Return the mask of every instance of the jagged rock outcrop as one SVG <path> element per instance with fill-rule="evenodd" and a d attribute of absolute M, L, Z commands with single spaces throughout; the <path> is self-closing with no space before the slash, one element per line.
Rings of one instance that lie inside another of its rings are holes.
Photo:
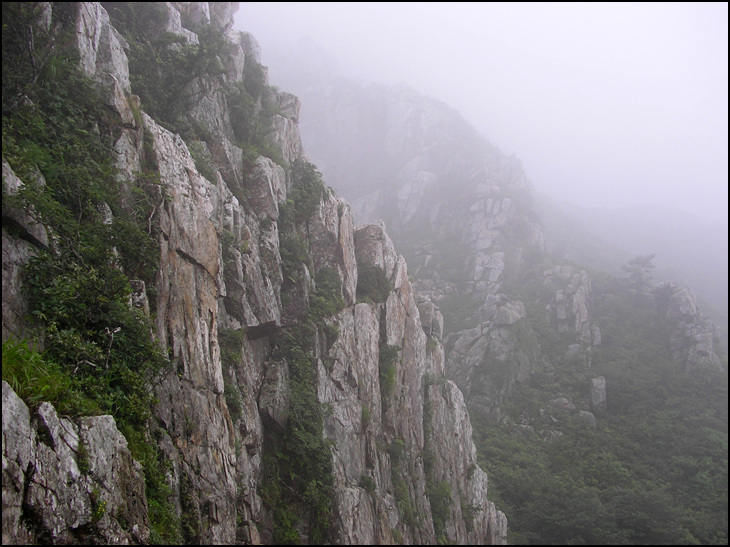
<path fill-rule="evenodd" d="M 568 355 L 580 355 L 586 357 L 586 364 L 590 367 L 592 347 L 600 345 L 601 337 L 600 328 L 592 322 L 593 298 L 590 277 L 585 270 L 576 271 L 571 266 L 558 266 L 544 272 L 544 284 L 555 291 L 553 299 L 548 306 L 549 312 L 554 315 L 559 333 L 570 332 L 575 336 L 575 343 L 568 346 L 567 351 Z"/>
<path fill-rule="evenodd" d="M 411 270 L 423 279 L 436 275 L 440 281 L 459 282 L 481 297 L 500 292 L 505 275 L 512 276 L 544 248 L 542 232 L 532 204 L 531 186 L 518 159 L 504 154 L 477 134 L 458 114 L 443 104 L 402 85 L 389 87 L 348 81 L 321 62 L 322 54 L 304 47 L 282 60 L 278 79 L 297 92 L 307 106 L 302 114 L 305 142 L 308 152 L 337 190 L 351 201 L 354 213 L 359 222 L 383 219 L 397 247 L 406 253 Z M 296 55 L 306 55 L 310 63 L 302 63 Z"/>
<path fill-rule="evenodd" d="M 2 243 L 2 296 L 3 300 L 2 323 L 2 338 L 4 343 L 13 333 L 17 336 L 27 336 L 29 329 L 26 318 L 28 313 L 27 302 L 22 290 L 22 270 L 31 257 L 35 255 L 38 249 L 49 248 L 49 240 L 47 229 L 30 215 L 17 207 L 12 207 L 4 198 L 2 216 L 3 220 Z M 15 174 L 3 157 L 2 166 L 3 187 L 8 196 L 13 196 L 24 184 Z"/>
<path fill-rule="evenodd" d="M 458 543 L 479 541 L 502 542 L 505 519 L 491 503 L 483 501 L 486 490 L 486 476 L 476 463 L 476 454 L 465 404 L 458 387 L 444 378 L 444 358 L 441 344 L 436 342 L 427 350 L 427 340 L 403 260 L 396 255 L 388 236 L 379 225 L 371 225 L 356 232 L 356 251 L 361 260 L 384 266 L 394 289 L 385 303 L 362 303 L 347 307 L 334 318 L 339 328 L 339 336 L 324 357 L 334 364 L 328 374 L 321 365 L 318 388 L 321 400 L 332 407 L 331 417 L 325 421 L 326 435 L 334 441 L 336 491 L 346 543 L 391 543 L 396 530 L 407 543 L 430 543 L 435 541 L 427 484 L 447 484 L 452 497 L 445 537 Z M 386 394 L 378 383 L 380 353 L 384 345 L 400 347 L 394 393 Z M 426 518 L 414 526 L 404 521 L 397 508 L 406 502 L 399 485 L 406 485 L 415 512 Z M 363 476 L 372 478 L 374 492 L 364 489 L 360 482 Z M 473 509 L 473 514 L 463 515 L 461 500 Z M 398 453 L 388 447 L 403 446 Z"/>
<path fill-rule="evenodd" d="M 525 324 L 525 309 L 521 302 L 507 302 L 495 310 L 492 320 L 481 322 L 474 328 L 449 335 L 445 342 L 449 350 L 446 368 L 448 375 L 461 387 L 471 405 L 480 412 L 495 419 L 499 417 L 499 406 L 508 395 L 512 393 L 517 382 L 525 381 L 535 369 L 538 356 L 534 336 Z"/>
<path fill-rule="evenodd" d="M 592 379 L 591 384 L 590 400 L 591 408 L 596 412 L 604 412 L 607 408 L 606 378 L 603 375 Z"/>
<path fill-rule="evenodd" d="M 355 217 L 366 220 L 383 219 L 398 249 L 406 255 L 419 297 L 429 299 L 437 306 L 443 297 L 467 294 L 483 303 L 472 316 L 473 328 L 444 339 L 448 357 L 446 369 L 465 394 L 469 403 L 494 413 L 505 396 L 543 364 L 535 335 L 531 330 L 524 302 L 517 295 L 515 280 L 527 275 L 537 276 L 540 284 L 559 280 L 543 278 L 540 273 L 528 273 L 541 262 L 545 244 L 539 219 L 533 204 L 532 188 L 518 159 L 507 156 L 482 138 L 456 113 L 444 105 L 403 86 L 390 87 L 349 82 L 323 64 L 305 67 L 292 58 L 282 59 L 278 78 L 300 93 L 308 107 L 302 114 L 305 142 L 310 153 L 337 190 L 352 200 Z M 561 316 L 561 326 L 576 332 L 575 347 L 562 349 L 563 354 L 579 352 L 589 364 L 591 348 L 600 335 L 590 318 L 590 281 L 582 271 L 575 280 L 561 279 L 557 286 L 553 314 Z M 308 51 L 307 57 L 317 57 L 319 53 Z"/>
<path fill-rule="evenodd" d="M 549 370 L 556 360 L 575 360 L 591 366 L 595 348 L 601 344 L 601 331 L 596 321 L 590 275 L 583 269 L 546 261 L 543 229 L 531 186 L 518 159 L 506 156 L 479 136 L 457 114 L 444 105 L 403 86 L 389 87 L 348 81 L 327 64 L 320 53 L 300 44 L 299 53 L 318 58 L 322 64 L 303 64 L 290 52 L 279 60 L 277 77 L 302 95 L 309 108 L 303 113 L 303 138 L 309 152 L 341 192 L 352 200 L 356 217 L 367 219 L 383 219 L 398 249 L 407 256 L 419 297 L 428 298 L 436 305 L 448 298 L 471 296 L 482 303 L 471 317 L 472 329 L 450 334 L 445 340 L 448 376 L 457 382 L 469 403 L 497 418 L 499 405 L 518 385 L 536 371 Z M 533 329 L 538 322 L 558 331 L 559 337 L 540 337 Z M 539 289 L 526 294 L 528 284 Z"/>
<path fill-rule="evenodd" d="M 443 321 L 435 306 L 421 300 L 422 319 L 405 263 L 381 224 L 356 229 L 350 207 L 343 199 L 326 192 L 298 233 L 308 253 L 305 263 L 295 271 L 285 264 L 280 219 L 292 191 L 291 165 L 306 160 L 298 133 L 299 103 L 294 96 L 265 87 L 263 100 L 274 100 L 281 108 L 272 115 L 273 145 L 283 164 L 260 155 L 250 170 L 244 162 L 245 151 L 234 137 L 225 85 L 242 79 L 247 63 L 258 63 L 254 38 L 231 30 L 232 3 L 166 3 L 156 6 L 164 11 L 165 31 L 181 35 L 189 45 L 199 43 L 195 29 L 208 24 L 226 33 L 233 52 L 218 61 L 227 69 L 222 77 L 202 75 L 189 84 L 192 100 L 185 119 L 200 130 L 201 138 L 187 141 L 144 112 L 145 106 L 134 93 L 126 57 L 129 47 L 100 3 L 80 3 L 75 9 L 76 40 L 85 73 L 96 80 L 104 99 L 119 119 L 112 159 L 124 194 L 125 183 L 153 168 L 158 178 L 148 227 L 158 226 L 160 261 L 154 288 L 137 281 L 129 302 L 154 313 L 155 335 L 174 367 L 154 385 L 157 400 L 149 428 L 168 467 L 167 477 L 176 517 L 185 523 L 185 541 L 200 543 L 272 543 L 276 509 L 267 497 L 264 455 L 272 438 L 287 428 L 292 396 L 288 362 L 276 356 L 276 335 L 297 328 L 317 290 L 317 274 L 325 268 L 336 273 L 344 307 L 318 327 L 312 341 L 317 402 L 325 408 L 322 436 L 330 442 L 333 487 L 331 540 L 336 543 L 505 543 L 507 519 L 487 498 L 487 477 L 477 463 L 466 406 L 458 387 L 444 378 L 444 353 L 439 339 Z M 145 542 L 150 538 L 143 475 L 109 416 L 83 418 L 77 423 L 57 416 L 50 404 L 42 403 L 34 417 L 4 383 L 3 392 L 3 540 L 9 542 L 98 540 L 104 542 Z M 25 313 L 18 273 L 37 244 L 7 231 L 3 225 L 3 298 L 9 283 L 15 316 Z M 382 268 L 392 288 L 383 302 L 358 302 L 357 287 L 359 263 Z M 392 390 L 383 385 L 380 361 L 385 347 L 398 348 Z M 3 336 L 28 334 L 6 318 L 4 301 Z M 88 476 L 79 469 L 79 438 L 88 450 Z M 5 238 L 17 248 L 30 246 L 21 259 L 6 251 Z M 305 541 L 309 524 L 302 514 L 298 532 Z M 204 170 L 199 158 L 213 158 Z"/>
<path fill-rule="evenodd" d="M 715 348 L 719 341 L 720 335 L 718 328 L 700 312 L 693 294 L 690 290 L 675 283 L 664 283 L 654 289 L 654 295 L 661 313 L 668 324 L 670 349 L 674 360 L 683 364 L 687 371 L 706 369 L 720 370 L 722 367 L 720 359 L 715 352 Z"/>
<path fill-rule="evenodd" d="M 73 421 L 59 416 L 50 403 L 42 402 L 33 414 L 6 381 L 2 381 L 3 463 L 3 544 L 66 543 L 98 543 L 113 544 L 146 543 L 149 539 L 149 525 L 142 467 L 131 457 L 125 437 L 118 431 L 112 416 L 88 417 Z"/>

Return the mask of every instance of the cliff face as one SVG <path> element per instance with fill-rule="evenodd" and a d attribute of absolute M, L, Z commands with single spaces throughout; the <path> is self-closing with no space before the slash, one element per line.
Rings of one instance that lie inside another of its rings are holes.
<path fill-rule="evenodd" d="M 316 536 L 306 497 L 281 508 L 272 491 L 292 486 L 270 469 L 284 469 L 276 451 L 282 438 L 296 438 L 300 398 L 297 358 L 290 341 L 305 331 L 311 377 L 331 474 L 332 501 L 328 540 L 338 543 L 432 543 L 443 539 L 457 543 L 500 544 L 506 539 L 506 519 L 487 498 L 487 475 L 478 467 L 463 395 L 446 376 L 440 314 L 428 300 L 416 301 L 404 258 L 398 255 L 382 224 L 355 229 L 349 203 L 325 190 L 307 214 L 291 220 L 292 198 L 298 196 L 293 165 L 306 161 L 298 130 L 299 102 L 294 96 L 264 87 L 259 101 L 278 105 L 272 116 L 272 143 L 280 163 L 246 149 L 236 139 L 228 86 L 246 81 L 247 69 L 260 63 L 252 36 L 229 30 L 236 3 L 169 3 L 156 6 L 165 30 L 183 38 L 182 44 L 197 44 L 201 28 L 224 34 L 232 49 L 218 60 L 223 70 L 194 78 L 185 90 L 193 99 L 184 117 L 202 137 L 187 141 L 141 110 L 129 72 L 129 45 L 112 23 L 103 3 L 81 3 L 72 12 L 82 71 L 94 80 L 117 121 L 113 157 L 117 181 L 133 180 L 153 165 L 158 179 L 148 223 L 159 226 L 159 268 L 152 287 L 137 281 L 129 302 L 153 317 L 156 337 L 175 368 L 157 380 L 149 429 L 163 457 L 172 504 L 187 541 L 207 543 L 274 543 L 283 508 L 296 517 L 292 528 L 303 542 Z M 45 402 L 33 417 L 7 384 L 3 385 L 3 542 L 64 541 L 94 537 L 110 542 L 146 542 L 151 534 L 141 468 L 132 459 L 111 418 L 104 416 L 73 421 L 58 417 Z M 17 211 L 3 209 L 3 338 L 31 336 L 22 316 L 27 308 L 19 273 L 37 249 L 48 246 L 42 229 Z M 388 282 L 384 298 L 364 299 L 357 282 L 363 269 L 375 267 Z M 325 286 L 335 286 L 340 305 L 306 322 Z M 54 4 L 43 4 L 38 24 L 49 30 L 57 24 Z M 9 193 L 23 184 L 4 160 L 3 179 Z M 292 265 L 286 242 L 297 240 L 307 252 Z M 497 205 L 485 196 L 484 207 L 510 209 L 503 199 Z M 17 228 L 6 233 L 6 220 Z"/>

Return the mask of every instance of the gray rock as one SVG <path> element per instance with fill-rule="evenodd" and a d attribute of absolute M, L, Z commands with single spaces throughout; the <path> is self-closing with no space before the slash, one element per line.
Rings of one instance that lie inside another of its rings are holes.
<path fill-rule="evenodd" d="M 132 459 L 125 439 L 117 429 L 111 416 L 86 417 L 76 423 L 58 416 L 52 405 L 44 402 L 37 408 L 37 417 L 31 420 L 29 410 L 7 383 L 3 380 L 3 544 L 46 542 L 63 543 L 95 537 L 108 544 L 145 543 L 149 540 L 149 521 L 143 471 L 139 463 Z"/>
<path fill-rule="evenodd" d="M 273 362 L 268 365 L 266 371 L 264 381 L 261 387 L 259 398 L 259 408 L 262 420 L 268 420 L 277 425 L 283 432 L 286 428 L 288 418 L 289 396 L 289 376 L 287 364 L 283 362 Z"/>
<path fill-rule="evenodd" d="M 605 377 L 600 376 L 591 380 L 591 391 L 590 395 L 591 409 L 595 412 L 601 412 L 607 410 L 606 381 Z"/>
<path fill-rule="evenodd" d="M 722 364 L 715 350 L 715 345 L 719 339 L 717 327 L 699 311 L 694 295 L 689 289 L 680 286 L 675 283 L 664 283 L 655 289 L 655 297 L 662 313 L 670 326 L 669 341 L 673 359 L 684 364 L 686 371 L 707 369 L 722 370 Z"/>

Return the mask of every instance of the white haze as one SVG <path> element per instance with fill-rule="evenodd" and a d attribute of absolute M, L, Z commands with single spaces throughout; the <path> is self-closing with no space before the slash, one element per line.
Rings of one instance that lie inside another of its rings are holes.
<path fill-rule="evenodd" d="M 240 3 L 235 27 L 252 33 L 262 46 L 262 62 L 267 65 L 266 48 L 308 37 L 337 59 L 342 74 L 365 82 L 404 83 L 457 109 L 478 131 L 505 152 L 519 157 L 537 190 L 556 199 L 587 207 L 619 207 L 654 203 L 684 211 L 727 229 L 728 209 L 728 3 L 536 3 Z M 276 84 L 274 66 L 270 83 Z"/>

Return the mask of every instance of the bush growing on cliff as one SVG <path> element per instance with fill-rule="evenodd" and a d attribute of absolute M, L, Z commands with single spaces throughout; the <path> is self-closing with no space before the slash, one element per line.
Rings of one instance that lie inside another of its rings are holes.
<path fill-rule="evenodd" d="M 257 102 L 248 91 L 244 82 L 231 85 L 226 91 L 226 98 L 230 114 L 231 124 L 236 144 L 244 150 L 244 156 L 243 160 L 247 171 L 253 170 L 255 161 L 258 156 L 266 156 L 282 167 L 287 167 L 280 149 L 273 144 L 271 138 L 274 130 L 273 117 L 278 111 L 278 105 L 265 101 Z"/>
<path fill-rule="evenodd" d="M 451 499 L 452 491 L 449 482 L 442 481 L 435 484 L 428 482 L 426 492 L 430 502 L 434 527 L 434 531 L 439 543 L 442 544 L 446 542 L 446 524 L 451 518 Z"/>
<path fill-rule="evenodd" d="M 318 271 L 315 277 L 316 290 L 310 298 L 310 314 L 318 323 L 322 323 L 323 318 L 334 315 L 344 308 L 345 303 L 342 297 L 342 285 L 339 274 L 336 269 L 326 266 Z"/>
<path fill-rule="evenodd" d="M 329 445 L 323 436 L 323 412 L 317 396 L 316 385 L 316 372 L 313 348 L 317 326 L 311 321 L 306 321 L 281 333 L 275 341 L 276 347 L 273 359 L 286 361 L 289 369 L 290 383 L 289 417 L 286 430 L 279 434 L 267 429 L 265 443 L 267 458 L 266 474 L 285 488 L 277 487 L 263 497 L 274 513 L 276 534 L 282 538 L 299 537 L 294 527 L 295 521 L 292 511 L 286 508 L 298 508 L 300 513 L 306 514 L 309 527 L 309 536 L 311 544 L 322 544 L 328 540 L 331 528 L 333 489 L 332 464 Z"/>
<path fill-rule="evenodd" d="M 397 370 L 395 364 L 399 356 L 400 346 L 392 345 L 385 345 L 380 347 L 379 356 L 379 376 L 381 391 L 385 400 L 392 394 L 395 384 Z"/>
<path fill-rule="evenodd" d="M 358 297 L 358 302 L 367 302 L 382 303 L 386 301 L 392 288 L 391 284 L 382 268 L 370 263 L 364 263 L 358 262 L 358 281 L 356 290 Z"/>
<path fill-rule="evenodd" d="M 73 378 L 56 363 L 43 355 L 38 353 L 29 347 L 27 341 L 10 339 L 2 344 L 2 379 L 6 381 L 23 401 L 33 410 L 42 402 L 51 402 L 59 413 L 69 415 L 81 415 L 96 414 L 100 412 L 98 404 L 85 397 L 74 384 Z"/>
<path fill-rule="evenodd" d="M 316 166 L 308 162 L 299 160 L 292 165 L 291 172 L 292 185 L 290 196 L 293 203 L 293 212 L 294 220 L 299 223 L 304 222 L 312 216 L 319 206 L 327 191 L 327 189 L 323 181 L 321 173 L 317 170 Z"/>

